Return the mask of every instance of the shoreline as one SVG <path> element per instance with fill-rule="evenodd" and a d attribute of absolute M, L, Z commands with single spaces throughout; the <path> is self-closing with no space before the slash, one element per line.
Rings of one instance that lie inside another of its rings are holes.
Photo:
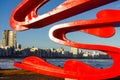
<path fill-rule="evenodd" d="M 0 80 L 64 80 L 66 79 L 54 77 L 45 75 L 39 74 L 32 72 L 24 70 L 16 69 L 0 69 Z M 120 80 L 120 75 L 119 77 L 108 79 L 106 80 Z"/>
<path fill-rule="evenodd" d="M 0 80 L 64 80 L 64 79 L 50 76 L 39 74 L 32 72 L 24 70 L 12 69 L 1 69 L 0 72 Z"/>
<path fill-rule="evenodd" d="M 42 57 L 44 58 L 39 57 L 39 58 L 44 59 L 99 59 L 97 60 L 102 59 L 106 59 L 104 60 L 109 59 L 111 60 L 111 58 L 74 58 L 76 57 L 70 58 L 46 58 Z M 0 57 L 0 59 L 23 59 L 28 57 Z"/>

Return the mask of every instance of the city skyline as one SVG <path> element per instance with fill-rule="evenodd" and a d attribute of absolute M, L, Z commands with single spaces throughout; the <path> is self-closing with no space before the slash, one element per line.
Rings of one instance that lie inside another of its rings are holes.
<path fill-rule="evenodd" d="M 120 9 L 120 1 L 116 1 L 116 2 L 111 3 L 100 7 L 86 12 L 75 16 L 61 21 L 50 25 L 44 28 L 40 29 L 33 29 L 25 31 L 19 32 L 17 32 L 17 38 L 16 38 L 18 43 L 19 43 L 24 47 L 22 48 L 27 47 L 33 46 L 41 48 L 46 48 L 57 47 L 57 48 L 62 46 L 63 47 L 68 50 L 70 49 L 70 47 L 66 47 L 62 45 L 60 45 L 51 41 L 48 36 L 49 29 L 53 26 L 57 24 L 63 23 L 66 22 L 71 22 L 75 20 L 88 19 L 96 18 L 95 17 L 97 12 L 103 9 Z M 103 39 L 86 34 L 85 34 L 81 32 L 75 32 L 67 34 L 67 37 L 72 40 L 78 42 L 89 43 L 100 44 L 104 44 L 120 47 L 120 39 L 119 37 L 120 33 L 120 29 L 116 29 L 117 33 L 112 37 L 108 39 Z M 10 1 L 3 1 L 1 0 L 0 3 L 1 7 L 0 8 L 2 14 L 0 22 L 1 30 L 0 28 L 0 32 L 2 35 L 2 31 L 7 29 L 7 30 L 11 29 L 9 25 L 9 18 L 12 11 L 16 6 L 17 5 L 22 1 L 20 0 L 14 1 L 8 2 Z M 40 15 L 52 9 L 56 6 L 63 2 L 64 1 L 66 0 L 58 0 L 60 1 L 54 0 L 50 0 L 45 6 L 38 10 L 38 14 Z M 1 35 L 0 37 L 0 41 L 2 39 Z"/>
<path fill-rule="evenodd" d="M 71 59 L 69 58 L 82 59 L 111 59 L 111 57 L 106 54 L 104 54 L 100 52 L 96 51 L 90 52 L 81 50 L 77 48 L 71 47 L 71 50 L 69 51 L 65 51 L 64 48 L 61 47 L 56 49 L 54 48 L 45 49 L 32 47 L 30 48 L 21 49 L 21 47 L 17 47 L 17 48 L 10 46 L 3 46 L 5 47 L 0 47 L 0 58 L 24 58 L 30 56 L 35 56 L 43 58 L 52 58 L 50 59 L 55 58 L 62 58 L 66 59 L 64 58 L 68 59 L 67 58 Z"/>

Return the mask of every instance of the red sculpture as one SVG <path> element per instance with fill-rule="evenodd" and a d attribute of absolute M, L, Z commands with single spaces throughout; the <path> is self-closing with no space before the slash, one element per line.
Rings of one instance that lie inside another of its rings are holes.
<path fill-rule="evenodd" d="M 111 46 L 103 45 L 97 44 L 99 45 L 89 44 L 85 44 L 74 42 L 70 40 L 68 40 L 65 36 L 65 34 L 70 32 L 77 31 L 81 31 L 95 36 L 107 38 L 113 36 L 115 32 L 114 25 L 120 23 L 120 10 L 103 10 L 97 13 L 97 17 L 96 19 L 88 20 L 79 20 L 72 22 L 60 24 L 55 26 L 50 29 L 49 34 L 50 39 L 55 42 L 66 46 L 71 46 L 73 47 L 86 49 L 103 51 L 111 56 L 114 62 L 112 66 L 108 68 L 102 69 L 95 68 L 93 67 L 78 61 L 74 60 L 69 60 L 65 62 L 64 67 L 65 68 L 61 68 L 50 64 L 37 57 L 32 56 L 30 57 L 25 58 L 21 63 L 16 62 L 13 64 L 17 67 L 35 72 L 42 74 L 64 78 L 70 78 L 78 80 L 90 80 L 88 79 L 94 80 L 98 80 L 112 78 L 120 75 L 120 57 L 120 48 L 115 47 Z M 44 14 L 40 16 L 36 13 L 38 8 L 44 5 L 48 0 L 23 0 L 13 11 L 10 18 L 10 24 L 13 29 L 16 30 L 20 31 L 29 29 L 34 28 L 39 28 L 44 27 L 48 25 L 64 19 L 89 10 L 118 0 L 67 0 L 61 4 L 57 7 L 47 13 Z M 113 16 L 114 14 L 114 18 Z"/>

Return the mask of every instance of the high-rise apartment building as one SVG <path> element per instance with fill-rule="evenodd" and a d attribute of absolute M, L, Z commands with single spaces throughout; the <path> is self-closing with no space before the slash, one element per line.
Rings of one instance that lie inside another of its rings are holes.
<path fill-rule="evenodd" d="M 11 47 L 15 47 L 16 49 L 16 42 L 17 44 L 16 39 L 16 32 L 14 31 L 8 30 L 4 30 L 2 34 L 2 46 L 4 47 L 8 46 Z"/>
<path fill-rule="evenodd" d="M 71 52 L 74 54 L 78 54 L 79 50 L 78 48 L 71 47 L 70 53 Z"/>

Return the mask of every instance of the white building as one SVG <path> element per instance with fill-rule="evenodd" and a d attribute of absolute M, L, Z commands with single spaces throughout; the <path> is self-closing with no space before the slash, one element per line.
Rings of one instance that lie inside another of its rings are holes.
<path fill-rule="evenodd" d="M 16 42 L 17 44 L 16 39 L 16 32 L 14 31 L 8 30 L 4 30 L 2 34 L 2 44 L 0 44 L 4 47 L 8 46 L 13 47 L 14 45 L 15 49 L 17 45 Z"/>
<path fill-rule="evenodd" d="M 78 54 L 79 51 L 78 48 L 71 47 L 70 52 L 74 54 Z"/>

